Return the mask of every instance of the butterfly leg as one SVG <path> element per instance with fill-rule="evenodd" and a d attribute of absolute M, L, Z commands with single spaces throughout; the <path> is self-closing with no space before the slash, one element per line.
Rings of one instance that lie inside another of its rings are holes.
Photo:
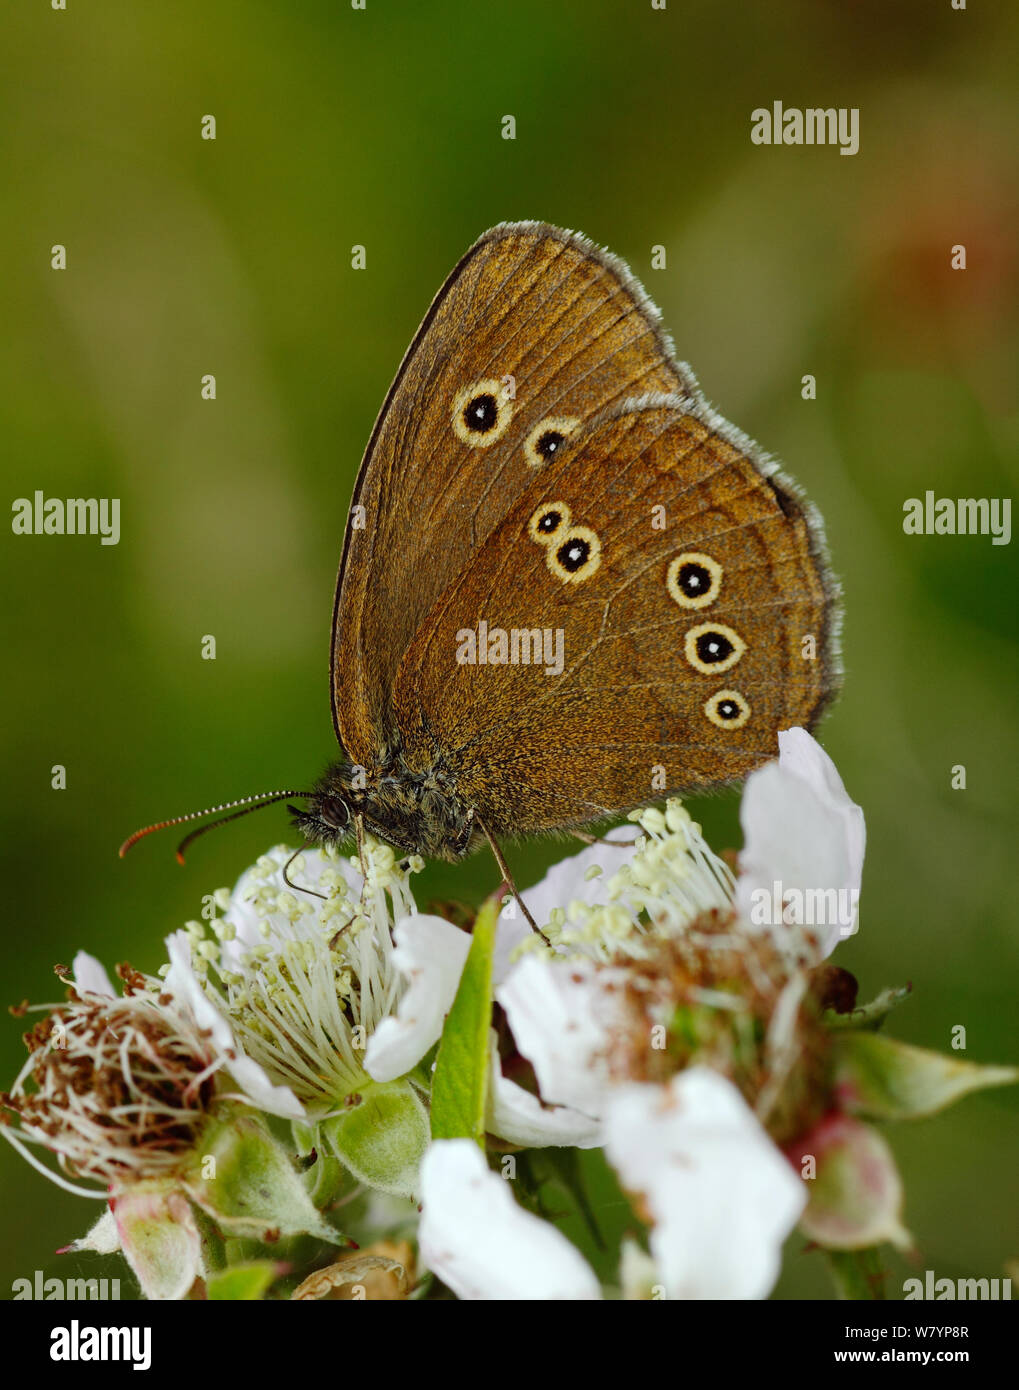
<path fill-rule="evenodd" d="M 359 906 L 363 914 L 367 887 L 367 878 L 365 854 L 365 837 L 363 817 L 359 814 L 355 814 L 354 819 L 358 863 L 362 874 L 362 885 L 359 900 Z"/>
<path fill-rule="evenodd" d="M 585 832 L 577 831 L 573 831 L 572 833 L 575 838 L 587 845 L 601 844 L 619 848 L 631 847 L 637 844 L 637 839 L 629 841 L 614 841 L 606 838 L 594 836 Z"/>
<path fill-rule="evenodd" d="M 477 823 L 481 826 L 490 846 L 504 881 L 518 903 L 530 927 L 551 948 L 551 943 L 545 934 L 539 928 L 517 889 L 510 870 L 498 844 L 485 825 L 478 819 Z"/>

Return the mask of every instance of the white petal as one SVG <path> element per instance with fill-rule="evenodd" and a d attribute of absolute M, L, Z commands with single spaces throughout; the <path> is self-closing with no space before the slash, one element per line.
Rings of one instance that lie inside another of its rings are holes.
<path fill-rule="evenodd" d="M 555 1227 L 520 1208 L 514 1200 L 509 1182 L 490 1171 L 478 1146 L 466 1138 L 433 1142 L 422 1164 L 423 1207 L 419 1235 L 422 1260 L 463 1300 L 595 1300 L 601 1296 L 595 1275 L 578 1251 Z"/>
<path fill-rule="evenodd" d="M 105 968 L 99 960 L 84 951 L 78 951 L 73 960 L 73 976 L 75 987 L 79 993 L 88 993 L 113 997 L 115 992 Z"/>
<path fill-rule="evenodd" d="M 855 932 L 865 844 L 864 812 L 848 796 L 832 760 L 806 731 L 797 728 L 779 733 L 780 758 L 751 774 L 746 782 L 740 813 L 744 836 L 735 901 L 744 920 L 751 926 L 781 927 L 782 902 L 786 903 L 786 919 L 806 923 L 818 936 L 822 954 L 827 957 L 841 938 Z"/>
<path fill-rule="evenodd" d="M 403 919 L 394 929 L 395 948 L 391 960 L 410 984 L 398 1004 L 396 1014 L 383 1018 L 369 1039 L 365 1053 L 365 1069 L 376 1081 L 385 1082 L 403 1076 L 415 1066 L 440 1036 L 446 1015 L 452 1005 L 471 943 L 470 935 L 441 918 L 422 914 Z"/>
<path fill-rule="evenodd" d="M 620 978 L 616 971 L 587 960 L 559 961 L 525 955 L 496 992 L 497 1001 L 505 1008 L 517 1048 L 534 1066 L 542 1099 L 549 1104 L 566 1105 L 594 1119 L 601 1115 L 605 1090 L 609 1080 L 608 1059 L 613 1029 L 618 1020 L 611 986 Z"/>
<path fill-rule="evenodd" d="M 523 891 L 521 896 L 539 927 L 548 925 L 554 907 L 564 908 L 575 899 L 591 905 L 604 905 L 606 901 L 606 886 L 608 881 L 633 855 L 632 842 L 642 833 L 637 825 L 630 824 L 612 828 L 604 838 L 619 843 L 609 845 L 601 843 L 590 846 L 552 866 L 539 883 Z M 588 880 L 587 872 L 596 865 L 603 871 Z M 513 901 L 512 908 L 516 918 L 520 918 L 519 906 Z M 510 909 L 504 908 L 500 918 L 502 923 Z M 526 928 L 526 921 L 521 921 L 519 925 Z"/>
<path fill-rule="evenodd" d="M 601 1123 L 566 1106 L 545 1106 L 537 1096 L 503 1076 L 499 1060 L 496 1036 L 493 1029 L 491 1036 L 491 1062 L 486 1119 L 486 1128 L 488 1132 L 521 1147 L 573 1146 L 580 1148 L 599 1147 L 603 1140 Z"/>
<path fill-rule="evenodd" d="M 778 1275 L 782 1245 L 806 1204 L 805 1186 L 765 1132 L 734 1085 L 708 1068 L 694 1067 L 674 1077 L 667 1086 L 631 1083 L 614 1091 L 606 1109 L 606 1152 L 626 1189 L 641 1194 L 654 1224 L 650 1244 L 660 1278 L 669 1299 L 746 1299 L 766 1297 Z"/>
<path fill-rule="evenodd" d="M 165 979 L 165 990 L 179 1003 L 188 1009 L 201 1029 L 207 1031 L 215 1051 L 225 1059 L 225 1068 L 254 1106 L 264 1112 L 290 1119 L 302 1119 L 305 1115 L 305 1109 L 287 1086 L 273 1084 L 261 1066 L 245 1055 L 235 1039 L 229 1022 L 204 991 L 190 963 L 190 946 L 186 932 L 178 931 L 166 939 L 170 968 Z"/>

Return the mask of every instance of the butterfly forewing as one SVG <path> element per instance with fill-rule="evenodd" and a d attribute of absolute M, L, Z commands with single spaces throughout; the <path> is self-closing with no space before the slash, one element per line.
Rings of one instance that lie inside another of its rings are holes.
<path fill-rule="evenodd" d="M 690 386 L 683 369 L 674 363 L 656 312 L 622 264 L 593 247 L 586 239 L 540 223 L 498 226 L 479 240 L 450 274 L 409 349 L 376 424 L 355 489 L 334 607 L 332 654 L 333 711 L 337 734 L 352 759 L 371 767 L 395 736 L 392 694 L 399 664 L 441 594 L 454 582 L 539 473 L 565 449 L 570 438 L 600 412 L 641 392 L 678 392 Z"/>

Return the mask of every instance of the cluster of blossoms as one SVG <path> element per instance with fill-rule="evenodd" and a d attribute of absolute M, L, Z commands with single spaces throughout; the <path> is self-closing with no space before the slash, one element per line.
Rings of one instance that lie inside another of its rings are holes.
<path fill-rule="evenodd" d="M 103 1217 L 73 1248 L 124 1253 L 147 1297 L 418 1298 L 443 1285 L 462 1298 L 761 1298 L 773 1287 L 790 1232 L 839 1252 L 910 1241 L 901 1219 L 902 1185 L 886 1142 L 871 1121 L 928 1114 L 974 1088 L 1016 1080 L 1014 1069 L 975 1066 L 895 1043 L 876 1031 L 902 990 L 857 1009 L 853 977 L 826 961 L 841 937 L 855 931 L 864 849 L 864 821 L 823 750 L 801 729 L 780 735 L 780 758 L 748 778 L 740 811 L 745 843 L 734 871 L 712 852 L 679 802 L 649 811 L 559 865 L 522 897 L 548 942 L 531 933 L 511 898 L 501 910 L 487 972 L 480 1057 L 486 1148 L 471 1135 L 436 1138 L 431 1094 L 440 1039 L 470 975 L 471 932 L 441 916 L 417 912 L 409 884 L 422 863 L 369 840 L 362 861 L 319 850 L 303 852 L 283 875 L 289 851 L 279 846 L 215 898 L 215 910 L 167 939 L 168 963 L 157 980 L 121 966 L 119 997 L 98 962 L 80 952 L 67 995 L 28 1033 L 29 1059 L 3 1102 L 13 1117 L 3 1133 L 60 1184 L 106 1201 Z M 602 1148 L 633 1208 L 635 1234 L 622 1243 L 615 1280 L 606 1288 L 525 1185 L 508 1181 L 521 1150 Z M 56 1172 L 38 1159 L 38 1147 L 56 1156 Z M 852 906 L 818 915 L 817 904 Z"/>

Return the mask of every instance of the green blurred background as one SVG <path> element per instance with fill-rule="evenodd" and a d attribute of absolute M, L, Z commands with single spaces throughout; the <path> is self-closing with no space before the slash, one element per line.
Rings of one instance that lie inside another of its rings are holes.
<path fill-rule="evenodd" d="M 59 996 L 51 968 L 81 948 L 152 971 L 163 959 L 161 939 L 287 831 L 276 808 L 205 839 L 179 869 L 170 838 L 149 840 L 122 864 L 115 847 L 138 824 L 268 788 L 305 785 L 334 753 L 326 677 L 331 596 L 351 485 L 371 424 L 405 347 L 442 278 L 479 233 L 500 219 L 540 218 L 580 229 L 627 259 L 648 287 L 710 400 L 782 460 L 822 509 L 845 592 L 846 690 L 821 735 L 869 822 L 860 936 L 839 953 L 867 994 L 912 979 L 915 992 L 891 1024 L 904 1039 L 943 1050 L 963 1023 L 971 1060 L 1019 1060 L 1014 799 L 1016 752 L 1014 551 L 982 537 L 905 537 L 901 505 L 908 496 L 1010 496 L 1016 453 L 1016 11 L 915 0 L 776 4 L 516 3 L 270 3 L 82 4 L 57 13 L 42 0 L 9 8 L 2 22 L 0 441 L 8 496 L 120 496 L 122 541 L 2 535 L 5 919 L 2 976 L 6 1002 Z M 907 1180 L 907 1221 L 937 1276 L 998 1276 L 1019 1251 L 1018 1097 L 1002 1091 L 890 1136 Z M 50 1186 L 0 1144 L 4 1188 L 0 1297 L 35 1267 L 70 1275 L 95 1262 L 51 1256 L 99 1210 Z M 750 111 L 779 99 L 789 106 L 859 106 L 861 152 L 751 146 Z M 429 868 L 422 896 L 477 897 L 496 883 L 492 864 L 482 855 L 465 866 Z M 778 1297 L 828 1297 L 822 1261 L 792 1240 Z M 695 804 L 716 849 L 739 843 L 736 796 Z M 511 852 L 520 882 L 530 882 L 562 849 L 538 843 Z M 22 1063 L 19 1022 L 1 1030 L 4 1086 Z M 67 246 L 68 270 L 50 270 L 50 246 Z M 967 245 L 968 270 L 949 270 L 954 243 Z M 200 399 L 202 374 L 216 374 L 218 400 Z M 67 790 L 51 790 L 50 767 L 67 765 Z M 817 376 L 817 401 L 800 398 L 802 374 Z M 216 142 L 199 138 L 204 114 L 217 116 Z M 201 660 L 202 635 L 217 637 L 218 660 Z M 652 245 L 667 247 L 668 269 L 651 270 Z M 351 270 L 352 245 L 367 247 L 367 270 Z M 499 138 L 505 113 L 517 117 L 516 141 Z M 966 765 L 967 790 L 950 789 L 954 764 Z"/>

